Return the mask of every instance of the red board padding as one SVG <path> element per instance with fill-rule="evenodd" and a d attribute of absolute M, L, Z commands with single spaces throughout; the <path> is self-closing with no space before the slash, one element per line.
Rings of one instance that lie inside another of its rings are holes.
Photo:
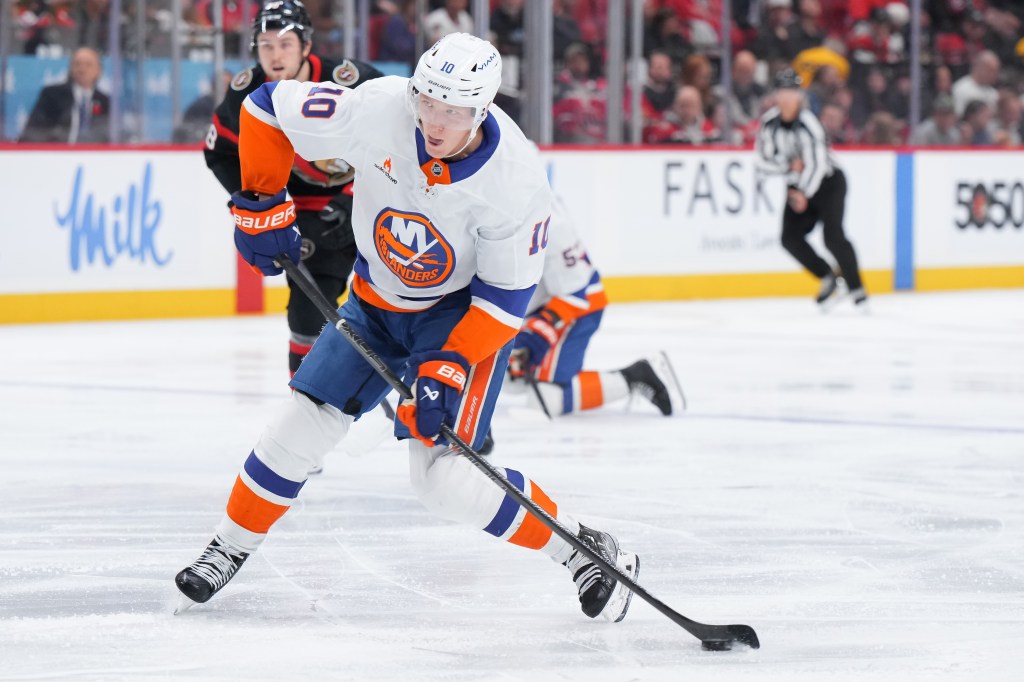
<path fill-rule="evenodd" d="M 237 279 L 236 294 L 236 313 L 261 313 L 265 311 L 263 280 L 263 275 L 253 271 L 250 265 L 243 260 L 241 256 L 236 254 Z"/>

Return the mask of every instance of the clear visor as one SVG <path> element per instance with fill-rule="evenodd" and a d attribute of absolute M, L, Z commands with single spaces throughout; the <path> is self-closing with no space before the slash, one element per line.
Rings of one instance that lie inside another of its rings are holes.
<path fill-rule="evenodd" d="M 429 128 L 441 128 L 454 131 L 469 131 L 474 128 L 476 121 L 476 108 L 472 107 L 452 105 L 415 91 L 411 93 L 413 108 L 422 126 Z"/>

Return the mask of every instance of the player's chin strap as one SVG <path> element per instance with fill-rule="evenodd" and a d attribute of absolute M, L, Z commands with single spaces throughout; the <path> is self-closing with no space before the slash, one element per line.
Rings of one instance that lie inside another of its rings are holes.
<path fill-rule="evenodd" d="M 628 575 L 589 547 L 531 499 L 525 495 L 500 472 L 469 445 L 447 424 L 442 423 L 440 433 L 474 465 L 547 528 L 600 567 L 603 572 L 613 576 L 654 608 L 701 641 L 703 649 L 718 651 L 727 650 L 736 642 L 758 649 L 759 641 L 754 629 L 747 625 L 712 625 L 696 622 L 676 612 L 643 588 Z M 353 330 L 316 286 L 285 253 L 281 253 L 275 261 L 301 289 L 330 323 L 404 400 L 413 398 L 410 389 L 365 341 Z"/>

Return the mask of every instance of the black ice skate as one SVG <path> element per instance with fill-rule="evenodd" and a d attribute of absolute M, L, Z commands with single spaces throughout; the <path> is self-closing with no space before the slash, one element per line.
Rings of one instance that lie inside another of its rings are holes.
<path fill-rule="evenodd" d="M 833 273 L 829 273 L 821 279 L 820 288 L 815 300 L 820 305 L 827 301 L 837 292 L 838 286 L 838 279 Z"/>
<path fill-rule="evenodd" d="M 175 612 L 180 613 L 196 603 L 205 603 L 231 579 L 249 556 L 247 553 L 235 551 L 223 544 L 215 537 L 198 559 L 178 573 L 175 579 L 175 584 L 184 597 Z"/>
<path fill-rule="evenodd" d="M 578 551 L 574 551 L 572 555 L 564 564 L 572 574 L 577 587 L 582 611 L 591 618 L 602 617 L 613 622 L 619 622 L 624 618 L 629 607 L 632 595 L 632 591 L 613 576 L 605 573 L 600 567 Z M 634 581 L 639 575 L 639 557 L 635 554 L 622 551 L 615 537 L 607 533 L 587 528 L 581 524 L 578 536 L 586 546 L 620 569 Z"/>
<path fill-rule="evenodd" d="M 661 353 L 649 360 L 640 360 L 621 370 L 632 393 L 641 395 L 654 404 L 664 416 L 671 416 L 674 406 L 680 410 L 685 409 L 685 399 L 678 381 L 666 355 Z M 676 395 L 673 401 L 673 391 Z"/>
<path fill-rule="evenodd" d="M 859 309 L 866 309 L 867 307 L 868 295 L 863 287 L 859 287 L 849 292 L 849 294 L 855 306 Z"/>

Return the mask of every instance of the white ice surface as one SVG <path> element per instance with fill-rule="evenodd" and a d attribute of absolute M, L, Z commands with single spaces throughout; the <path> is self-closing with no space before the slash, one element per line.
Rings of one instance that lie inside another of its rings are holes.
<path fill-rule="evenodd" d="M 709 654 L 688 634 L 638 599 L 623 624 L 594 623 L 579 613 L 569 573 L 543 557 L 429 516 L 410 494 L 404 447 L 391 442 L 359 458 L 337 451 L 233 582 L 209 603 L 175 617 L 173 575 L 197 556 L 211 536 L 237 471 L 266 419 L 285 396 L 285 323 L 281 317 L 180 321 L 0 327 L 0 680 L 714 680 L 1023 680 L 1024 672 L 1024 291 L 876 296 L 870 317 L 844 307 L 825 317 L 799 299 L 612 306 L 590 352 L 591 368 L 620 368 L 648 350 L 666 349 L 684 385 L 691 409 L 681 418 L 663 419 L 645 405 L 618 406 L 548 424 L 509 395 L 495 419 L 496 463 L 520 468 L 583 521 L 614 532 L 642 557 L 641 584 L 684 615 L 708 623 L 750 623 L 760 635 L 762 649 Z"/>

